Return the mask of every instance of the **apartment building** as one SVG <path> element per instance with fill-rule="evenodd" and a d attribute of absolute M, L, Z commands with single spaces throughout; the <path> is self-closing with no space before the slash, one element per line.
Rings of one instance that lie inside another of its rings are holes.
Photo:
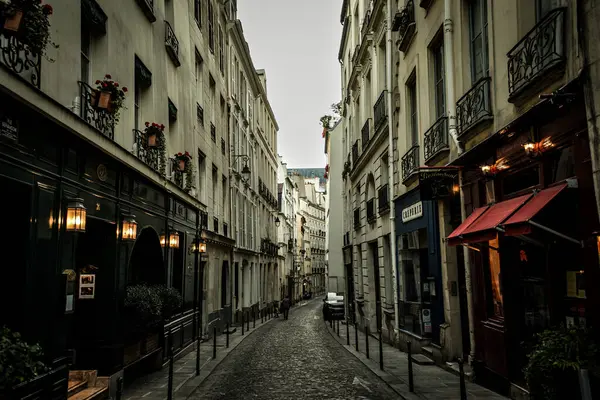
<path fill-rule="evenodd" d="M 185 350 L 210 327 L 232 321 L 232 311 L 274 299 L 277 264 L 276 251 L 260 240 L 275 237 L 277 124 L 268 103 L 264 71 L 255 71 L 236 14 L 236 1 L 155 2 L 142 0 L 126 2 L 57 0 L 43 11 L 51 26 L 48 46 L 0 31 L 0 51 L 12 57 L 0 57 L 0 172 L 2 187 L 14 196 L 4 196 L 3 204 L 9 209 L 12 240 L 5 233 L 2 250 L 17 260 L 14 271 L 5 278 L 1 292 L 6 305 L 23 296 L 10 310 L 2 307 L 2 322 L 32 342 L 40 342 L 52 368 L 48 382 L 63 381 L 67 355 L 69 368 L 93 370 L 114 380 L 141 363 L 160 366 L 167 356 L 167 340 L 177 353 Z M 175 288 L 183 304 L 143 332 L 134 331 L 131 301 L 148 285 Z M 245 164 L 251 172 L 249 181 L 240 183 Z M 254 272 L 243 281 L 242 270 Z M 24 13 L 42 11 L 34 7 Z"/>
<path fill-rule="evenodd" d="M 485 1 L 346 1 L 342 5 L 343 34 L 339 55 L 342 62 L 344 154 L 348 154 L 343 171 L 346 180 L 344 246 L 347 288 L 355 294 L 350 304 L 361 323 L 376 311 L 367 306 L 374 300 L 384 303 L 384 285 L 380 284 L 380 293 L 365 295 L 378 275 L 371 256 L 364 257 L 365 235 L 372 241 L 381 231 L 368 201 L 382 183 L 390 184 L 392 233 L 392 270 L 383 280 L 395 286 L 396 339 L 401 347 L 409 339 L 415 348 L 440 363 L 468 356 L 478 380 L 516 398 L 525 391 L 523 345 L 531 344 L 535 333 L 559 323 L 590 325 L 596 314 L 597 295 L 571 289 L 576 279 L 595 279 L 597 262 L 598 200 L 595 195 L 597 152 L 593 85 L 598 75 L 592 67 L 599 54 L 590 30 L 594 2 L 550 0 L 523 2 Z M 379 157 L 388 154 L 382 147 L 371 153 L 372 141 L 378 142 L 366 119 L 377 114 L 373 87 L 390 92 L 388 152 L 393 164 L 386 182 L 374 171 L 371 189 L 359 179 L 365 168 L 382 167 Z M 382 56 L 385 41 L 395 44 L 389 57 Z M 375 72 L 381 58 L 384 71 Z M 388 77 L 380 87 L 379 76 Z M 575 265 L 564 260 L 579 260 Z"/>
<path fill-rule="evenodd" d="M 278 197 L 279 213 L 276 222 L 278 225 L 278 236 L 279 254 L 282 265 L 279 276 L 281 287 L 280 300 L 288 296 L 291 300 L 297 297 L 295 283 L 295 275 L 297 271 L 295 264 L 297 238 L 295 234 L 296 230 L 296 208 L 295 199 L 297 196 L 298 189 L 292 180 L 288 175 L 287 165 L 279 155 L 278 184 Z"/>

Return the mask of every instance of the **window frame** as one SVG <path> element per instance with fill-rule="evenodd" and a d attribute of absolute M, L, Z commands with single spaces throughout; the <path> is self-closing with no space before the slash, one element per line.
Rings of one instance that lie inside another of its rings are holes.
<path fill-rule="evenodd" d="M 487 0 L 471 0 L 468 5 L 469 48 L 470 56 L 470 64 L 472 84 L 476 83 L 478 80 L 489 76 L 489 59 L 488 36 L 488 29 L 489 25 L 487 15 Z M 478 62 L 475 56 L 475 48 L 474 43 L 480 35 L 482 39 L 482 60 L 484 64 L 482 66 L 482 76 L 477 77 L 476 70 L 476 63 Z M 481 30 L 477 36 L 474 30 L 475 25 L 474 20 L 477 16 L 480 20 L 480 24 Z M 479 4 L 479 15 L 475 15 L 474 9 L 476 4 Z"/>

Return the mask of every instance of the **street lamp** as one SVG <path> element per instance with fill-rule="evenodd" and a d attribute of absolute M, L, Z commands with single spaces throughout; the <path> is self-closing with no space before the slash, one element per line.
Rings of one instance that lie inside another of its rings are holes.
<path fill-rule="evenodd" d="M 280 223 L 280 219 L 277 217 L 276 216 L 275 223 L 276 227 L 279 227 L 281 222 Z"/>
<path fill-rule="evenodd" d="M 247 155 L 244 154 L 240 155 L 233 155 L 231 159 L 235 160 L 239 158 L 242 158 L 245 164 L 244 165 L 241 172 L 244 181 L 248 181 L 250 179 L 251 171 L 248 164 L 251 158 Z"/>
<path fill-rule="evenodd" d="M 77 198 L 69 202 L 67 206 L 66 225 L 66 230 L 70 232 L 86 232 L 86 220 L 87 212 L 85 207 L 83 204 L 83 199 Z"/>
<path fill-rule="evenodd" d="M 171 232 L 168 239 L 168 243 L 165 234 L 161 234 L 160 237 L 160 242 L 162 247 L 164 247 L 168 245 L 168 247 L 177 249 L 179 246 L 180 241 L 179 234 L 176 232 Z"/>
<path fill-rule="evenodd" d="M 135 241 L 137 237 L 137 223 L 135 220 L 135 215 L 125 215 L 123 219 L 122 226 L 122 239 L 125 241 Z"/>

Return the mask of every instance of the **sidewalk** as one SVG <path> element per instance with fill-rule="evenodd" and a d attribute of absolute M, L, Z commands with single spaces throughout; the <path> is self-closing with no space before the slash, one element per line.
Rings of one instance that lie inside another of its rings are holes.
<path fill-rule="evenodd" d="M 196 376 L 195 372 L 196 366 L 196 349 L 195 344 L 191 345 L 194 349 L 174 362 L 173 371 L 173 399 L 185 399 L 201 384 L 229 353 L 247 337 L 274 319 L 267 319 L 263 323 L 259 317 L 254 326 L 252 319 L 249 324 L 250 329 L 246 330 L 247 323 L 244 327 L 244 333 L 243 337 L 241 326 L 231 327 L 236 329 L 235 333 L 229 335 L 229 348 L 226 347 L 226 334 L 217 335 L 217 345 L 216 358 L 213 360 L 213 338 L 201 343 L 200 348 L 200 375 Z M 169 367 L 168 363 L 160 370 L 137 379 L 123 391 L 122 400 L 166 400 L 168 395 L 168 381 Z"/>
<path fill-rule="evenodd" d="M 364 332 L 358 331 L 358 344 L 359 352 L 356 351 L 355 330 L 353 326 L 349 327 L 350 346 L 347 345 L 346 332 L 347 326 L 339 322 L 339 337 L 337 331 L 337 323 L 333 324 L 333 330 L 327 322 L 327 329 L 337 341 L 387 383 L 405 400 L 425 400 L 460 399 L 460 381 L 458 376 L 435 365 L 419 365 L 412 361 L 413 373 L 414 393 L 409 393 L 408 378 L 408 354 L 386 343 L 382 344 L 383 351 L 384 371 L 381 371 L 379 363 L 380 356 L 378 339 L 370 335 L 368 339 L 369 349 L 369 360 L 366 356 L 366 338 Z M 466 381 L 467 399 L 508 400 L 507 398 L 474 383 Z"/>

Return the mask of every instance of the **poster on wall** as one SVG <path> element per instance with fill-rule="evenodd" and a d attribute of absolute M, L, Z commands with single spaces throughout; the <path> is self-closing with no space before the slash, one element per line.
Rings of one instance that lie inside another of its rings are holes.
<path fill-rule="evenodd" d="M 94 299 L 95 295 L 95 274 L 80 274 L 79 295 L 79 299 Z"/>

